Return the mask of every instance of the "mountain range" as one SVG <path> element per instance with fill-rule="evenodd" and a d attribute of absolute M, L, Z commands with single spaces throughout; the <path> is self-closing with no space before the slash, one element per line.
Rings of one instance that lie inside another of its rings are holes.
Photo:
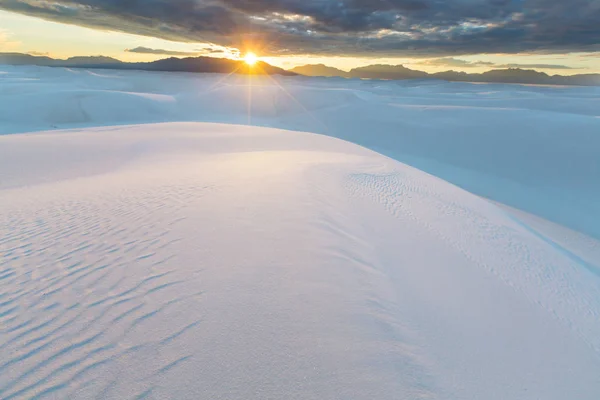
<path fill-rule="evenodd" d="M 126 70 L 160 71 L 179 72 L 212 73 L 230 73 L 234 72 L 242 74 L 295 75 L 297 74 L 260 61 L 251 68 L 244 61 L 224 58 L 206 57 L 197 57 L 179 58 L 173 57 L 150 62 L 124 62 L 113 58 L 101 56 L 83 57 L 74 57 L 64 60 L 18 53 L 0 53 L 0 64 L 13 65 L 28 65 L 77 68 L 96 68 Z"/>
<path fill-rule="evenodd" d="M 168 58 L 150 62 L 125 62 L 112 58 L 103 56 L 81 57 L 74 57 L 64 60 L 19 53 L 0 53 L 0 64 L 17 65 L 31 65 L 57 67 L 82 68 L 95 68 L 127 70 L 163 71 L 209 73 L 228 73 L 282 75 L 295 75 L 365 79 L 401 80 L 410 79 L 437 79 L 449 81 L 470 82 L 504 83 L 563 85 L 600 86 L 600 74 L 581 74 L 569 76 L 551 75 L 533 70 L 516 68 L 496 69 L 481 73 L 471 73 L 452 71 L 433 73 L 410 69 L 402 65 L 385 65 L 379 64 L 356 68 L 347 72 L 339 69 L 321 64 L 301 66 L 286 70 L 261 61 L 255 67 L 249 67 L 243 60 L 209 57 Z"/>
<path fill-rule="evenodd" d="M 402 80 L 409 79 L 437 79 L 449 81 L 493 83 L 545 84 L 550 85 L 567 85 L 596 86 L 600 85 L 600 74 L 581 74 L 569 76 L 555 75 L 549 75 L 543 72 L 527 69 L 513 68 L 492 70 L 481 73 L 471 73 L 452 71 L 433 73 L 410 69 L 401 65 L 371 65 L 353 69 L 348 72 L 321 64 L 298 66 L 290 70 L 300 75 L 310 76 L 337 77 L 364 79 Z"/>

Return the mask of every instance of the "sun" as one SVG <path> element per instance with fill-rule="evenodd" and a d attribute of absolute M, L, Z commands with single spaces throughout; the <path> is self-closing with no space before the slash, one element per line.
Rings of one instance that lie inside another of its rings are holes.
<path fill-rule="evenodd" d="M 257 55 L 251 52 L 249 52 L 245 55 L 244 60 L 244 62 L 250 66 L 251 66 L 255 65 L 258 61 L 258 59 Z"/>

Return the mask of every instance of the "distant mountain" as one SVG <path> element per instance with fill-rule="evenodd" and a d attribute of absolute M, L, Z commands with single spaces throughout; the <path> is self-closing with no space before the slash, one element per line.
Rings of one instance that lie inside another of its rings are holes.
<path fill-rule="evenodd" d="M 167 58 L 151 62 L 133 63 L 123 62 L 113 58 L 101 56 L 83 57 L 73 57 L 65 60 L 55 59 L 48 57 L 17 53 L 0 53 L 0 64 L 17 65 L 32 65 L 58 67 L 83 68 L 95 68 L 127 70 L 163 71 L 207 73 L 229 73 L 234 72 L 242 74 L 297 75 L 392 80 L 419 79 L 437 79 L 449 81 L 472 82 L 535 84 L 593 86 L 600 86 L 600 74 L 582 74 L 569 76 L 551 75 L 539 71 L 515 68 L 493 70 L 482 73 L 471 73 L 452 71 L 446 71 L 432 74 L 422 71 L 410 69 L 401 65 L 372 65 L 356 68 L 348 72 L 321 64 L 300 66 L 287 71 L 261 61 L 253 67 L 249 67 L 244 61 L 210 57 Z"/>
<path fill-rule="evenodd" d="M 503 69 L 493 70 L 478 74 L 470 74 L 462 72 L 449 71 L 432 74 L 429 77 L 451 81 L 477 82 L 498 83 L 539 84 L 554 85 L 566 85 L 595 86 L 600 85 L 600 74 L 584 74 L 568 76 L 554 75 L 549 75 L 543 72 L 536 71 L 516 68 Z"/>
<path fill-rule="evenodd" d="M 88 64 L 109 64 L 120 63 L 121 61 L 114 58 L 103 56 L 79 56 L 77 57 L 73 57 L 69 58 L 63 62 L 60 60 L 56 60 L 57 62 L 77 66 L 75 65 Z"/>
<path fill-rule="evenodd" d="M 401 65 L 372 65 L 356 68 L 348 72 L 332 67 L 327 66 L 323 64 L 316 64 L 314 65 L 307 65 L 296 67 L 290 70 L 298 74 L 308 76 L 335 77 L 371 79 L 387 79 L 391 80 L 424 78 L 429 75 L 424 72 L 409 69 Z"/>
<path fill-rule="evenodd" d="M 379 64 L 377 65 L 371 65 L 352 69 L 349 73 L 350 77 L 354 78 L 369 79 L 385 79 L 390 80 L 413 79 L 419 79 L 426 78 L 430 75 L 425 72 L 407 68 L 402 65 L 383 65 Z"/>
<path fill-rule="evenodd" d="M 307 65 L 294 68 L 293 71 L 301 75 L 314 76 L 336 76 L 349 78 L 394 80 L 417 79 L 438 79 L 447 81 L 501 83 L 536 84 L 593 86 L 600 86 L 600 74 L 583 74 L 570 76 L 550 75 L 539 71 L 514 68 L 493 70 L 482 73 L 471 73 L 452 71 L 447 71 L 430 74 L 426 72 L 407 68 L 401 65 L 373 65 L 352 69 L 350 73 L 322 65 Z"/>
<path fill-rule="evenodd" d="M 210 57 L 167 58 L 151 62 L 139 62 L 135 63 L 123 62 L 113 58 L 100 56 L 88 57 L 73 57 L 66 60 L 54 59 L 49 57 L 15 53 L 0 53 L 0 64 L 15 65 L 29 65 L 78 68 L 101 68 L 105 69 L 180 72 L 211 73 L 229 73 L 234 72 L 242 74 L 297 75 L 297 74 L 271 65 L 261 61 L 251 68 L 244 61 Z"/>
<path fill-rule="evenodd" d="M 580 74 L 567 77 L 562 77 L 569 83 L 565 83 L 572 85 L 593 86 L 600 86 L 600 74 Z"/>
<path fill-rule="evenodd" d="M 76 66 L 86 64 L 109 64 L 120 63 L 120 61 L 109 57 L 99 56 L 72 57 L 65 60 L 59 59 L 55 59 L 45 56 L 35 56 L 27 54 L 17 53 L 0 53 L 0 64 L 11 65 L 27 65 L 50 66 Z"/>
<path fill-rule="evenodd" d="M 469 79 L 472 75 L 465 72 L 449 70 L 447 71 L 431 74 L 430 75 L 431 78 L 444 80 L 449 81 L 469 81 Z"/>
<path fill-rule="evenodd" d="M 253 74 L 282 75 L 298 75 L 293 72 L 288 71 L 271 65 L 267 63 L 260 61 L 251 67 L 242 60 L 233 60 L 224 58 L 206 57 L 196 57 L 180 58 L 173 57 L 146 63 L 121 63 L 125 69 L 130 69 L 154 71 L 188 72 L 209 73 L 227 73 L 236 72 L 241 74 L 245 74 L 249 73 Z"/>
<path fill-rule="evenodd" d="M 551 76 L 545 73 L 532 70 L 527 70 L 515 68 L 503 69 L 492 70 L 482 73 L 469 73 L 453 71 L 447 71 L 429 74 L 429 77 L 439 79 L 450 81 L 479 82 L 504 83 L 540 84 L 556 84 Z"/>
<path fill-rule="evenodd" d="M 9 65 L 32 65 L 47 66 L 51 66 L 58 61 L 46 56 L 33 56 L 28 54 L 14 53 L 0 53 L 0 64 Z M 66 60 L 59 60 L 63 62 Z"/>
<path fill-rule="evenodd" d="M 293 68 L 289 70 L 300 75 L 308 76 L 331 77 L 342 77 L 346 78 L 350 77 L 349 73 L 345 71 L 332 67 L 321 64 L 316 64 L 312 65 L 306 65 Z"/>

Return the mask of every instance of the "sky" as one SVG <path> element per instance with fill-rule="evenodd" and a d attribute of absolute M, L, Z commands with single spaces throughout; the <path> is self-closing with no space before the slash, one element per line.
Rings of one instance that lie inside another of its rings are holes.
<path fill-rule="evenodd" d="M 0 52 L 18 52 L 62 58 L 86 55 L 104 55 L 127 61 L 149 61 L 161 58 L 204 55 L 235 58 L 249 51 L 256 53 L 265 61 L 284 68 L 320 63 L 346 70 L 370 64 L 403 64 L 410 68 L 434 72 L 452 69 L 469 72 L 481 72 L 489 69 L 515 67 L 536 69 L 552 74 L 600 73 L 600 0 L 274 0 L 0 0 Z"/>

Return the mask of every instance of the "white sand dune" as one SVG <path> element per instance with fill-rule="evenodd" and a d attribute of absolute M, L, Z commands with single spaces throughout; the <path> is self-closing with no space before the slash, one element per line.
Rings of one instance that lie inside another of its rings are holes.
<path fill-rule="evenodd" d="M 0 134 L 67 128 L 145 123 L 186 121 L 249 124 L 325 134 L 358 144 L 442 178 L 471 192 L 520 209 L 600 239 L 600 156 L 600 87 L 549 87 L 496 84 L 491 85 L 426 81 L 370 81 L 289 77 L 256 77 L 140 72 L 96 71 L 4 66 L 0 82 L 0 108 Z"/>
<path fill-rule="evenodd" d="M 339 138 L 272 128 L 192 122 L 147 123 L 192 118 L 194 103 L 198 108 L 197 120 L 225 119 L 230 109 L 230 123 L 249 117 L 243 82 L 215 87 L 218 76 L 73 71 L 8 67 L 0 82 L 0 128 L 9 133 L 47 129 L 60 113 L 64 130 L 0 136 L 0 398 L 218 399 L 598 399 L 600 388 L 600 244 L 593 236 L 595 183 L 594 142 L 573 143 L 555 130 L 561 119 L 554 112 L 527 110 L 516 90 L 595 101 L 591 91 L 475 85 L 453 94 L 445 84 L 411 87 L 392 84 L 293 79 L 282 88 L 264 83 L 254 89 L 252 115 L 264 125 L 288 124 L 293 130 L 320 123 L 335 133 L 355 122 L 347 138 L 376 149 L 380 144 L 394 153 L 413 142 L 408 158 L 432 148 L 427 164 L 483 190 L 497 182 L 512 190 L 513 205 L 530 204 L 520 209 L 492 202 L 415 168 Z M 493 112 L 462 105 L 457 115 L 440 105 L 425 107 L 415 93 L 433 103 L 436 96 L 472 98 L 492 89 L 519 110 L 513 122 L 529 121 L 539 111 L 551 120 L 539 130 L 508 131 L 501 139 Z M 533 189 L 542 196 L 557 190 L 590 207 L 548 220 L 543 218 L 567 203 L 536 204 Z M 540 178 L 542 164 L 560 149 L 570 169 L 549 174 L 529 191 L 524 180 Z M 584 105 L 565 119 L 587 128 L 572 133 L 571 139 L 585 135 L 595 141 L 593 119 Z M 496 156 L 468 154 L 491 147 L 501 154 L 515 138 L 520 144 L 540 143 L 546 147 Z M 471 130 L 488 119 L 489 133 L 458 132 L 461 121 Z M 421 135 L 408 133 L 398 120 L 411 116 Z M 577 232 L 577 212 L 593 220 Z M 431 137 L 435 122 L 440 133 Z M 465 145 L 462 158 L 455 151 Z M 121 122 L 146 124 L 117 126 Z"/>

